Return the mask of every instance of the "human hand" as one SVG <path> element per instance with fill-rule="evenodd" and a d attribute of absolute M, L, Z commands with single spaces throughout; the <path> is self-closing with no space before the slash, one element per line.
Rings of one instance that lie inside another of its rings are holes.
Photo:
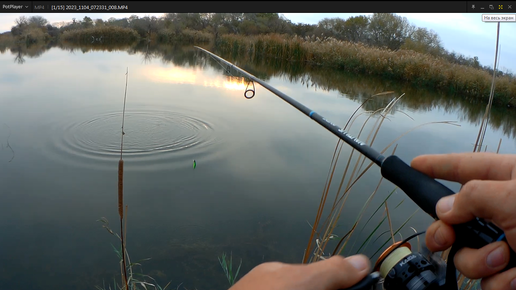
<path fill-rule="evenodd" d="M 459 193 L 440 199 L 436 207 L 436 213 L 440 220 L 433 223 L 428 229 L 426 235 L 426 245 L 432 252 L 441 251 L 450 247 L 455 242 L 455 234 L 453 229 L 450 225 L 463 223 L 478 217 L 491 221 L 504 231 L 508 243 L 501 241 L 489 244 L 479 249 L 464 248 L 458 251 L 453 260 L 457 269 L 467 277 L 473 279 L 483 278 L 481 282 L 482 290 L 500 290 L 507 289 L 516 290 L 516 267 L 501 273 L 497 273 L 505 268 L 509 261 L 510 249 L 516 250 L 516 155 L 502 155 L 491 153 L 462 153 L 460 154 L 426 155 L 416 157 L 411 163 L 412 167 L 434 178 L 460 182 L 463 186 Z"/>
<path fill-rule="evenodd" d="M 360 255 L 345 258 L 342 256 L 335 256 L 325 260 L 309 264 L 288 264 L 277 262 L 270 262 L 261 264 L 257 266 L 230 288 L 230 290 L 291 290 L 335 290 L 350 287 L 362 280 L 370 271 L 370 263 L 366 256 Z"/>

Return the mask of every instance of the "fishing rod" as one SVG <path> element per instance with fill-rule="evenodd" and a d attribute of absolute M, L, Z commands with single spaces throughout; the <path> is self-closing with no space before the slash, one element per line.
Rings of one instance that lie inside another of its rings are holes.
<path fill-rule="evenodd" d="M 227 65 L 227 71 L 231 68 L 239 72 L 250 80 L 259 84 L 294 107 L 331 132 L 343 141 L 361 153 L 380 167 L 382 176 L 403 190 L 418 206 L 435 219 L 438 219 L 435 209 L 438 201 L 443 197 L 455 194 L 452 190 L 425 174 L 412 168 L 398 157 L 394 155 L 386 157 L 322 116 L 241 68 L 203 48 L 196 46 L 194 47 L 206 53 L 215 59 Z M 448 262 L 446 266 L 446 280 L 439 282 L 439 288 L 421 288 L 417 286 L 410 288 L 398 288 L 411 290 L 450 289 L 457 289 L 457 283 L 455 266 L 453 260 L 455 253 L 461 248 L 466 247 L 478 249 L 490 243 L 498 241 L 506 241 L 505 233 L 494 224 L 479 218 L 476 218 L 466 223 L 453 226 L 456 234 L 456 240 L 448 256 Z M 386 263 L 389 256 L 397 255 L 399 260 L 395 262 L 389 261 L 392 266 L 389 270 L 395 270 L 396 266 L 407 267 L 420 258 L 412 258 L 406 262 L 412 253 L 408 254 L 405 240 L 403 243 L 397 243 L 384 252 L 387 257 L 380 257 L 379 261 Z M 348 289 L 369 289 L 370 285 L 379 279 L 375 271 L 358 284 L 364 284 L 357 288 L 353 287 Z M 502 271 L 516 267 L 516 254 L 511 248 L 509 265 Z M 247 95 L 250 90 L 246 89 L 244 96 L 248 99 L 254 98 L 254 89 L 251 96 Z M 419 285 L 428 278 L 420 272 Z M 436 268 L 442 267 L 442 263 L 432 262 Z M 388 281 L 387 273 L 381 276 Z M 400 272 L 392 277 L 395 280 Z M 432 259 L 430 255 L 426 255 L 428 259 Z M 414 286 L 414 280 L 409 281 Z M 416 263 L 412 266 L 417 267 Z"/>

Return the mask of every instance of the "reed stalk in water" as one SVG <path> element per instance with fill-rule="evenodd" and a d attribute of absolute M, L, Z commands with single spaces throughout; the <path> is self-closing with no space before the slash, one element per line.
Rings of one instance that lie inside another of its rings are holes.
<path fill-rule="evenodd" d="M 124 130 L 125 114 L 128 78 L 128 70 L 127 68 L 126 76 L 126 80 L 122 121 L 122 128 L 120 152 L 120 159 L 118 163 L 118 209 L 120 221 L 120 235 L 114 232 L 109 226 L 108 220 L 104 217 L 99 220 L 103 223 L 103 227 L 111 234 L 117 237 L 121 243 L 121 249 L 119 250 L 114 247 L 113 248 L 120 260 L 120 266 L 122 284 L 120 286 L 114 281 L 114 287 L 109 286 L 109 288 L 96 286 L 96 290 L 109 290 L 113 289 L 124 290 L 150 289 L 163 290 L 167 289 L 171 282 L 170 282 L 164 287 L 159 286 L 155 279 L 148 275 L 137 274 L 133 272 L 133 267 L 142 265 L 138 262 L 149 260 L 149 258 L 140 260 L 136 262 L 132 262 L 126 248 L 127 226 L 128 207 L 126 204 L 124 211 L 123 192 L 123 167 L 124 163 L 123 158 L 123 138 L 125 134 Z M 135 276 L 138 275 L 144 278 L 144 280 L 138 280 Z"/>
<path fill-rule="evenodd" d="M 123 115 L 122 122 L 121 146 L 120 153 L 120 159 L 118 165 L 118 209 L 120 220 L 120 231 L 122 259 L 122 278 L 125 285 L 125 289 L 127 290 L 129 289 L 128 284 L 125 255 L 125 238 L 123 222 L 124 220 L 123 190 L 123 138 L 125 134 L 124 129 L 125 114 L 125 110 L 127 91 L 128 70 L 127 68 L 126 75 L 126 81 L 124 97 Z"/>

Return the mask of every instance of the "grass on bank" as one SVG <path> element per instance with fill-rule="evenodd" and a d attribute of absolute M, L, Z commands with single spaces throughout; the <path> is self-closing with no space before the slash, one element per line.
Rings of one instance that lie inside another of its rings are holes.
<path fill-rule="evenodd" d="M 224 252 L 221 257 L 218 258 L 219 262 L 230 285 L 230 287 L 234 285 L 237 280 L 238 275 L 242 264 L 242 260 L 240 260 L 240 263 L 235 273 L 233 273 L 232 252 L 228 258 Z"/>
<path fill-rule="evenodd" d="M 491 77 L 486 71 L 468 66 L 453 64 L 442 58 L 407 50 L 394 51 L 335 39 L 304 38 L 293 36 L 273 34 L 253 36 L 244 36 L 229 34 L 220 36 L 216 44 L 220 51 L 248 57 L 252 59 L 263 57 L 274 58 L 289 62 L 300 62 L 307 65 L 331 67 L 355 73 L 378 76 L 411 84 L 417 87 L 423 87 L 443 92 L 477 98 L 487 103 L 490 91 Z M 504 76 L 496 79 L 495 105 L 507 105 L 516 106 L 516 79 Z"/>

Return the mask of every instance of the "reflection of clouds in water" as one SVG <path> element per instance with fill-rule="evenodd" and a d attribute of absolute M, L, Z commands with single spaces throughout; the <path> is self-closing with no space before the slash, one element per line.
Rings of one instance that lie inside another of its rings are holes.
<path fill-rule="evenodd" d="M 98 64 L 97 67 L 99 71 L 104 72 L 112 72 L 111 68 L 110 67 L 105 65 L 106 64 Z"/>
<path fill-rule="evenodd" d="M 19 83 L 23 81 L 23 77 L 20 75 L 9 73 L 11 74 L 6 74 L 0 75 L 0 83 L 12 84 L 13 83 Z"/>
<path fill-rule="evenodd" d="M 208 87 L 224 88 L 230 90 L 245 90 L 247 84 L 243 77 L 226 76 L 218 74 L 210 75 L 205 71 L 192 70 L 191 68 L 179 67 L 147 67 L 143 69 L 143 75 L 152 81 L 157 82 L 180 84 L 190 84 Z"/>

